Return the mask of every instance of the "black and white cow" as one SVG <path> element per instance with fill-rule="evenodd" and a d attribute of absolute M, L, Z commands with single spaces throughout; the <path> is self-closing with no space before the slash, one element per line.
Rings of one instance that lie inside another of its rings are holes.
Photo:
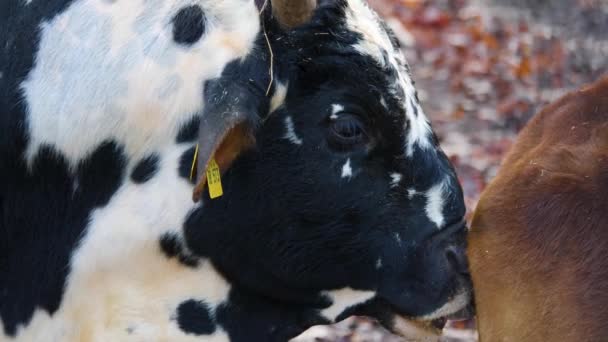
<path fill-rule="evenodd" d="M 362 0 L 330 0 L 264 4 L 261 19 L 252 0 L 5 0 L 0 9 L 0 339 L 26 341 L 229 341 L 285 341 L 315 324 L 329 323 L 354 314 L 368 314 L 395 330 L 396 313 L 426 326 L 464 308 L 469 302 L 469 283 L 464 256 L 464 206 L 460 186 L 422 111 L 405 61 L 388 28 Z M 206 193 L 204 171 L 212 155 L 222 170 L 223 196 L 211 200 Z M 198 176 L 191 178 L 192 165 L 198 159 Z"/>

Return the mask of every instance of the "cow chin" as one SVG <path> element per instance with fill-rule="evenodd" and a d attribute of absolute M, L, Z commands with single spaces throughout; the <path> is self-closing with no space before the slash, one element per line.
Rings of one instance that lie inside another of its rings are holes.
<path fill-rule="evenodd" d="M 393 320 L 392 326 L 390 330 L 394 333 L 408 340 L 430 342 L 439 341 L 443 326 L 440 328 L 431 321 L 419 321 L 397 315 Z"/>
<path fill-rule="evenodd" d="M 366 316 L 376 320 L 386 329 L 408 340 L 419 341 L 439 341 L 440 336 L 444 327 L 448 320 L 466 320 L 472 318 L 474 314 L 474 308 L 471 294 L 467 290 L 463 290 L 452 297 L 449 301 L 431 313 L 422 316 L 414 317 L 406 315 L 401 312 L 396 307 L 385 301 L 377 298 L 358 308 L 353 314 L 361 316 Z"/>
<path fill-rule="evenodd" d="M 369 314 L 361 315 L 378 321 L 383 327 L 392 333 L 404 338 L 408 341 L 420 341 L 431 342 L 438 341 L 447 320 L 444 318 L 440 318 L 433 320 L 422 320 L 415 318 L 405 316 L 392 309 L 387 307 L 387 310 L 380 315 Z"/>
<path fill-rule="evenodd" d="M 401 315 L 395 312 L 395 315 L 392 321 L 392 326 L 388 328 L 395 333 L 409 340 L 424 341 L 433 341 L 438 340 L 448 320 L 466 320 L 472 318 L 474 314 L 474 309 L 471 296 L 468 291 L 464 290 L 452 297 L 452 299 L 436 310 L 429 314 L 414 318 Z"/>

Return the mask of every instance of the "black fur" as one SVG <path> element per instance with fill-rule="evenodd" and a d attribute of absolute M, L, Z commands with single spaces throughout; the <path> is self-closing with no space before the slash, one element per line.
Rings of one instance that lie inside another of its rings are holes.
<path fill-rule="evenodd" d="M 90 212 L 106 205 L 123 180 L 125 171 L 125 158 L 121 148 L 111 141 L 99 146 L 86 160 L 81 162 L 74 173 L 70 173 L 66 161 L 50 147 L 42 148 L 34 160 L 30 173 L 23 164 L 12 174 L 9 183 L 3 176 L 2 226 L 0 230 L 0 275 L 0 312 L 6 333 L 12 335 L 16 333 L 17 326 L 29 322 L 35 309 L 41 308 L 52 314 L 57 310 L 61 302 L 66 279 L 70 270 L 70 258 L 80 238 L 84 235 Z"/>
<path fill-rule="evenodd" d="M 162 235 L 159 241 L 159 244 L 162 251 L 169 259 L 175 257 L 181 253 L 182 245 L 177 235 L 173 234 L 165 233 L 167 234 Z"/>
<path fill-rule="evenodd" d="M 195 147 L 193 146 L 185 151 L 180 158 L 178 169 L 179 176 L 187 180 L 193 185 L 196 181 L 196 177 L 191 177 L 192 168 L 195 152 Z"/>
<path fill-rule="evenodd" d="M 289 303 L 281 302 L 266 298 L 239 288 L 233 288 L 230 292 L 228 301 L 220 305 L 216 310 L 216 320 L 228 334 L 231 341 L 255 341 L 284 342 L 300 334 L 313 325 L 319 325 L 331 323 L 326 319 L 322 318 L 316 310 L 304 307 L 295 306 Z"/>
<path fill-rule="evenodd" d="M 151 179 L 158 170 L 159 155 L 153 154 L 144 158 L 137 163 L 132 171 L 131 176 L 131 180 L 135 183 L 139 184 L 144 183 Z"/>
<path fill-rule="evenodd" d="M 201 7 L 197 5 L 192 5 L 180 9 L 173 19 L 173 37 L 175 42 L 186 45 L 191 45 L 197 42 L 201 38 L 205 31 L 206 21 L 204 13 Z"/>
<path fill-rule="evenodd" d="M 170 233 L 165 233 L 160 237 L 159 243 L 161 250 L 167 258 L 176 258 L 184 265 L 190 267 L 195 267 L 199 265 L 198 259 L 186 251 L 180 238 L 176 234 Z"/>
<path fill-rule="evenodd" d="M 188 333 L 196 335 L 208 335 L 214 332 L 216 328 L 210 313 L 208 305 L 203 301 L 198 301 L 191 299 L 181 303 L 177 308 L 176 317 L 180 329 Z"/>
<path fill-rule="evenodd" d="M 179 143 L 193 142 L 197 139 L 197 135 L 200 122 L 200 116 L 194 116 L 189 122 L 182 126 L 176 138 L 176 142 Z"/>

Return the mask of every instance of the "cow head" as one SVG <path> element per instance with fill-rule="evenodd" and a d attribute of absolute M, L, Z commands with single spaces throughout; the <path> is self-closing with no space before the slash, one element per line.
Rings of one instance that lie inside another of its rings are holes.
<path fill-rule="evenodd" d="M 221 78 L 206 85 L 206 105 L 200 128 L 199 174 L 203 174 L 209 159 L 214 155 L 223 172 L 224 196 L 211 200 L 206 194 L 204 176 L 197 189 L 196 196 L 202 198 L 202 206 L 191 215 L 185 227 L 185 236 L 189 249 L 196 254 L 208 257 L 227 278 L 251 292 L 280 301 L 316 307 L 330 320 L 358 313 L 374 315 L 391 325 L 379 312 L 389 310 L 413 319 L 426 322 L 442 318 L 463 308 L 469 301 L 469 283 L 464 255 L 465 228 L 463 219 L 465 208 L 461 189 L 453 169 L 440 147 L 420 104 L 406 63 L 396 40 L 383 22 L 360 0 L 328 0 L 319 2 L 313 12 L 300 9 L 290 11 L 311 17 L 302 24 L 290 29 L 290 23 L 299 23 L 297 19 L 282 20 L 284 12 L 276 1 L 274 11 L 265 10 L 265 34 L 259 37 L 257 47 L 250 55 L 227 66 Z M 322 310 L 339 302 L 343 301 L 340 309 Z M 311 2 L 303 1 L 303 8 L 310 7 Z"/>

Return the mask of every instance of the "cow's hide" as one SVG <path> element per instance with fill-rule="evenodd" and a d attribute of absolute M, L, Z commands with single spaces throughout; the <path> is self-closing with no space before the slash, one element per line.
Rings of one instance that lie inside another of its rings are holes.
<path fill-rule="evenodd" d="M 226 62 L 248 53 L 259 30 L 258 10 L 252 2 L 236 0 L 161 1 L 151 0 L 116 1 L 106 0 L 7 0 L 0 5 L 0 78 L 1 86 L 0 148 L 2 184 L 0 204 L 4 219 L 0 224 L 0 311 L 5 337 L 23 340 L 121 340 L 125 334 L 137 334 L 137 340 L 188 340 L 180 326 L 179 311 L 200 310 L 199 299 L 212 306 L 226 299 L 229 287 L 207 262 L 195 269 L 184 267 L 178 258 L 165 258 L 161 252 L 160 236 L 175 236 L 192 206 L 189 173 L 205 80 L 218 76 Z M 219 339 L 227 337 L 222 331 L 208 328 Z M 4 193 L 12 193 L 14 200 L 1 202 Z M 172 313 L 174 320 L 167 320 L 168 311 Z"/>

